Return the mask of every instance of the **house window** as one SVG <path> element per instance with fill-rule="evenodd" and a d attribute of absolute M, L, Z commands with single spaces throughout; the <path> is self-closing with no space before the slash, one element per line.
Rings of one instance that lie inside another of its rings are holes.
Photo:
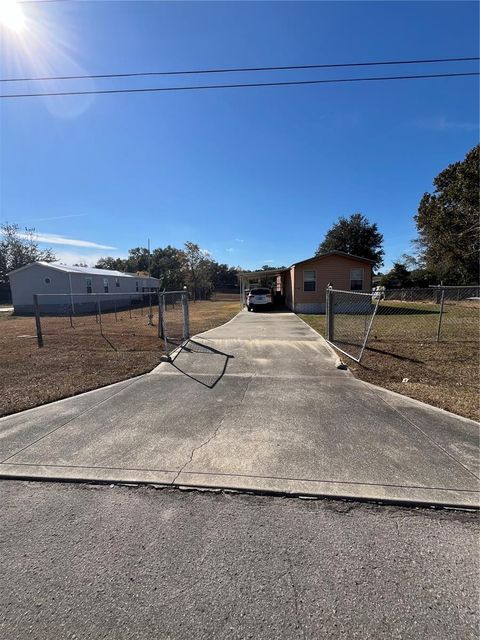
<path fill-rule="evenodd" d="M 137 280 L 135 284 L 136 286 L 136 292 L 140 291 L 139 290 L 139 284 Z"/>
<path fill-rule="evenodd" d="M 118 277 L 116 277 L 115 281 L 115 285 L 116 287 L 120 287 L 120 281 Z"/>
<path fill-rule="evenodd" d="M 49 277 L 45 277 L 44 282 L 46 283 L 44 284 L 49 284 L 51 283 L 51 279 Z"/>
<path fill-rule="evenodd" d="M 312 292 L 316 291 L 316 271 L 303 271 L 303 280 L 304 286 L 303 288 L 304 292 Z"/>
<path fill-rule="evenodd" d="M 352 269 L 350 273 L 350 290 L 363 290 L 364 271 L 361 267 L 357 269 Z"/>
<path fill-rule="evenodd" d="M 88 294 L 91 294 L 92 292 L 92 280 L 91 278 L 87 278 L 85 279 L 86 285 L 86 290 Z"/>
<path fill-rule="evenodd" d="M 108 278 L 104 278 L 103 280 L 104 288 L 104 292 L 107 293 L 109 292 L 109 289 Z"/>

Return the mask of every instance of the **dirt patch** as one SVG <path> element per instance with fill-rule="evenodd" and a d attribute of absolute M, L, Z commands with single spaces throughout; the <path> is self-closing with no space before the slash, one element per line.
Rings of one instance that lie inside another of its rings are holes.
<path fill-rule="evenodd" d="M 478 321 L 469 315 L 465 318 L 465 306 L 449 310 L 442 327 L 443 339 L 437 343 L 433 337 L 436 330 L 437 316 L 428 314 L 388 316 L 382 316 L 375 319 L 370 339 L 360 364 L 340 353 L 341 357 L 358 378 L 474 420 L 480 420 L 480 410 L 478 392 L 480 382 Z M 325 336 L 325 315 L 301 315 L 302 319 L 321 334 Z M 348 352 L 348 343 L 343 347 Z"/>
<path fill-rule="evenodd" d="M 35 319 L 30 317 L 16 317 L 4 313 L 0 314 L 0 368 L 2 372 L 0 383 L 0 416 L 10 414 L 127 379 L 148 372 L 159 363 L 164 350 L 164 342 L 158 338 L 157 320 L 153 317 L 153 325 L 148 325 L 148 309 L 137 309 L 116 314 L 110 313 L 102 316 L 102 334 L 98 320 L 95 316 L 74 317 L 71 324 L 69 317 L 56 317 L 42 318 L 42 327 L 44 338 L 44 348 L 38 349 L 36 338 Z M 239 301 L 200 301 L 190 304 L 190 327 L 192 335 L 215 327 L 231 319 L 239 310 Z M 175 322 L 181 323 L 181 314 Z"/>

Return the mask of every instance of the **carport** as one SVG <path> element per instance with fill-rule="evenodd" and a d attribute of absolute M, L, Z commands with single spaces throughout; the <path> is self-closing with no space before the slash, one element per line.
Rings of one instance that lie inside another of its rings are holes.
<path fill-rule="evenodd" d="M 246 303 L 246 292 L 254 286 L 268 287 L 273 289 L 275 293 L 281 296 L 285 299 L 286 289 L 286 279 L 290 270 L 289 268 L 238 272 L 240 291 L 240 300 L 243 307 Z"/>

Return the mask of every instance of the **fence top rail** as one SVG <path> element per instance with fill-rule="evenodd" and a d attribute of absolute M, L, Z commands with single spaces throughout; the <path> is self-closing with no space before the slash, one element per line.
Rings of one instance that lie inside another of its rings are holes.
<path fill-rule="evenodd" d="M 67 298 L 76 297 L 94 297 L 98 296 L 107 297 L 132 296 L 140 296 L 148 294 L 157 294 L 159 290 L 155 290 L 149 291 L 118 292 L 100 293 L 102 292 L 90 293 L 85 292 L 81 293 L 43 293 L 35 294 L 38 298 L 43 297 L 69 297 Z"/>
<path fill-rule="evenodd" d="M 372 292 L 361 291 L 353 290 L 340 290 L 328 288 L 327 291 L 338 293 L 350 294 L 361 295 L 370 297 L 372 296 Z"/>
<path fill-rule="evenodd" d="M 186 294 L 189 292 L 186 290 L 177 290 L 175 291 L 159 291 L 159 295 L 178 294 Z"/>
<path fill-rule="evenodd" d="M 427 288 L 434 289 L 467 289 L 479 289 L 480 285 L 478 284 L 472 284 L 470 285 L 429 285 L 429 287 Z"/>

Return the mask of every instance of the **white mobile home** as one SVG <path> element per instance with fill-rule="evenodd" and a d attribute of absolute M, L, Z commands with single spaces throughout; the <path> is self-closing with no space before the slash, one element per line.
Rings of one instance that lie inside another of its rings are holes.
<path fill-rule="evenodd" d="M 39 296 L 42 312 L 53 313 L 60 311 L 67 305 L 71 305 L 75 313 L 88 313 L 95 310 L 97 296 L 90 294 L 119 294 L 102 296 L 102 309 L 105 305 L 127 308 L 131 300 L 141 301 L 145 292 L 156 291 L 159 287 L 159 280 L 155 278 L 110 270 L 62 265 L 44 262 L 35 262 L 8 273 L 9 277 L 15 314 L 30 314 L 34 313 L 33 294 L 50 294 Z"/>

